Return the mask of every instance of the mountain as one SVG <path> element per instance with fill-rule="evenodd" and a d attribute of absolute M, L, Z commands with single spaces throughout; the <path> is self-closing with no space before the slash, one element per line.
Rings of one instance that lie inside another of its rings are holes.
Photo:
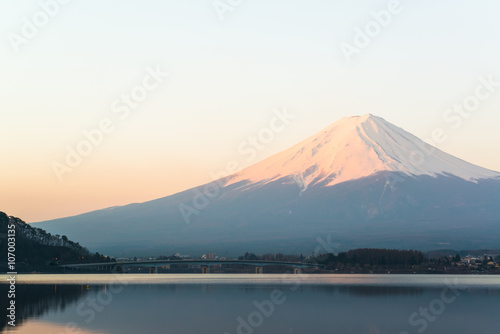
<path fill-rule="evenodd" d="M 319 133 L 281 153 L 277 154 L 266 160 L 243 171 L 232 178 L 229 184 L 250 180 L 253 183 L 265 181 L 270 182 L 286 176 L 296 176 L 306 187 L 310 184 L 321 183 L 325 186 L 331 186 L 344 182 L 368 176 L 381 171 L 402 172 L 407 175 L 426 175 L 433 176 L 449 174 L 470 181 L 480 179 L 500 177 L 500 173 L 494 172 L 468 163 L 436 149 L 425 143 L 416 137 L 378 117 L 368 114 L 361 117 L 353 117 L 345 118 L 331 125 Z"/>
<path fill-rule="evenodd" d="M 3 212 L 0 211 L 0 254 L 7 254 L 8 246 L 7 238 L 9 231 L 15 230 L 15 239 L 16 271 L 21 272 L 27 272 L 35 270 L 41 271 L 54 270 L 50 265 L 61 263 L 75 263 L 86 262 L 109 261 L 100 254 L 93 254 L 79 244 L 70 240 L 64 235 L 53 235 L 42 229 L 31 226 L 20 219 L 12 216 L 8 216 Z M 7 263 L 3 262 L 0 268 L 0 272 L 7 272 L 12 271 L 7 268 Z"/>
<path fill-rule="evenodd" d="M 101 210 L 71 217 L 38 223 L 37 225 L 55 233 L 65 234 L 97 250 L 114 255 L 149 255 L 176 252 L 187 252 L 194 255 L 210 251 L 231 255 L 246 251 L 261 252 L 289 252 L 334 251 L 356 247 L 410 248 L 427 249 L 450 248 L 460 249 L 495 248 L 500 247 L 500 173 L 476 166 L 443 152 L 381 118 L 369 114 L 341 119 L 308 139 L 237 173 L 202 186 L 152 201 Z"/>

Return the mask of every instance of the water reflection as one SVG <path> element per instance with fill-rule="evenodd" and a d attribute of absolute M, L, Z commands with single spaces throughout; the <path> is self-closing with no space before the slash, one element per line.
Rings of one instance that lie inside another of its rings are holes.
<path fill-rule="evenodd" d="M 420 287 L 412 287 L 398 286 L 394 287 L 390 286 L 346 286 L 342 287 L 339 287 L 339 291 L 350 295 L 363 296 L 367 297 L 388 296 L 413 296 L 420 295 L 424 292 L 424 288 Z"/>
<path fill-rule="evenodd" d="M 87 294 L 90 291 L 82 285 L 17 285 L 16 290 L 16 323 L 19 327 L 26 319 L 39 317 L 48 312 L 64 312 L 66 308 L 74 306 L 77 300 Z M 3 297 L 7 296 L 8 285 L 4 284 L 0 284 L 0 294 L 2 297 L 0 300 L 0 308 L 4 311 L 9 305 L 9 299 Z M 2 316 L 0 319 L 0 331 L 4 330 L 7 326 L 8 317 Z"/>
<path fill-rule="evenodd" d="M 73 332 L 73 328 L 69 326 L 46 322 L 41 321 L 33 320 L 15 329 L 15 333 L 18 334 L 66 334 L 70 333 L 75 334 L 107 334 L 107 333 L 95 331 L 76 329 Z M 10 330 L 7 332 L 11 332 Z"/>
<path fill-rule="evenodd" d="M 19 303 L 22 307 L 22 318 L 26 324 L 14 332 L 21 334 L 30 333 L 65 333 L 64 326 L 73 322 L 78 328 L 78 333 L 91 334 L 173 333 L 178 334 L 220 333 L 271 334 L 281 333 L 350 334 L 382 334 L 417 333 L 419 328 L 411 325 L 408 320 L 411 314 L 441 298 L 442 287 L 377 286 L 355 285 L 348 286 L 296 285 L 253 285 L 161 284 L 129 284 L 122 289 L 113 290 L 110 286 L 91 286 L 89 290 L 83 285 L 50 286 L 46 285 L 19 285 Z M 489 287 L 482 289 L 466 289 L 431 322 L 425 332 L 429 334 L 497 333 L 500 326 L 499 312 L 500 288 Z"/>

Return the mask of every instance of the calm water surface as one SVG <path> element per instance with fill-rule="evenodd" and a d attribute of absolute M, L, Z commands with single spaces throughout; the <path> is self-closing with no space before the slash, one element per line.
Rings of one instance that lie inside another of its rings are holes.
<path fill-rule="evenodd" d="M 500 333 L 500 276 L 376 275 L 174 275 L 18 275 L 16 302 L 16 328 L 7 327 L 6 318 L 0 319 L 0 329 L 5 332 L 18 334 L 31 333 L 78 333 L 82 334 L 99 333 L 103 334 L 126 333 L 177 333 L 266 334 L 293 333 L 297 334 L 348 333 L 388 334 L 427 333 L 451 334 L 460 333 Z M 7 284 L 0 284 L 2 310 L 6 307 Z"/>

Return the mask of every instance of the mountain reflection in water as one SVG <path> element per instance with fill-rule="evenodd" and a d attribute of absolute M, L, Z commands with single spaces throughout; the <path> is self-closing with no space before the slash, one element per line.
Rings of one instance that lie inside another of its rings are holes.
<path fill-rule="evenodd" d="M 22 325 L 27 319 L 40 317 L 49 311 L 56 312 L 64 312 L 67 307 L 74 306 L 78 300 L 90 292 L 94 292 L 102 287 L 94 287 L 92 290 L 84 285 L 28 285 L 18 284 L 16 287 L 16 326 Z M 9 307 L 9 299 L 3 297 L 7 295 L 9 286 L 6 284 L 0 284 L 0 294 L 2 297 L 0 300 L 0 308 L 4 310 Z M 0 331 L 4 330 L 7 326 L 8 317 L 0 317 Z"/>
<path fill-rule="evenodd" d="M 68 333 L 101 334 L 171 333 L 179 334 L 220 333 L 242 333 L 269 334 L 283 333 L 306 334 L 329 334 L 333 333 L 350 334 L 381 334 L 418 333 L 420 327 L 409 324 L 409 317 L 423 307 L 427 308 L 442 297 L 443 286 L 424 286 L 364 285 L 356 283 L 349 285 L 307 285 L 291 285 L 269 284 L 265 285 L 245 284 L 143 284 L 128 283 L 123 289 L 113 290 L 110 285 L 67 285 L 17 285 L 17 326 L 13 333 L 25 334 L 66 333 L 66 324 L 74 324 L 78 330 Z M 500 285 L 491 284 L 481 287 L 465 286 L 455 301 L 445 305 L 445 310 L 428 323 L 427 334 L 496 333 L 500 325 L 498 314 L 500 295 Z M 240 327 L 241 321 L 260 324 L 246 331 Z M 277 291 L 282 302 L 270 306 L 271 296 Z M 402 276 L 394 278 L 406 282 L 415 278 Z M 461 278 L 463 282 L 481 279 L 474 277 Z M 5 294 L 7 285 L 0 285 L 0 293 Z M 265 304 L 269 315 L 258 308 Z M 96 306 L 91 306 L 96 300 L 106 301 Z M 374 278 L 365 278 L 366 283 L 372 282 Z M 6 300 L 2 298 L 2 307 L 6 307 Z M 5 319 L 0 326 L 5 330 Z"/>

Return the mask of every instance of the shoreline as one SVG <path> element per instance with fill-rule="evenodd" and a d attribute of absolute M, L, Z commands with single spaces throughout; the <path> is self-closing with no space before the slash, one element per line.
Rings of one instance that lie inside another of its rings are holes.
<path fill-rule="evenodd" d="M 354 286 L 358 285 L 369 286 L 400 286 L 423 287 L 442 287 L 451 284 L 474 288 L 491 288 L 500 289 L 500 275 L 453 275 L 431 274 L 407 274 L 403 275 L 383 274 L 21 274 L 16 276 L 16 284 L 23 285 L 105 285 L 109 284 L 132 285 L 148 284 L 153 285 L 260 285 L 266 286 L 271 285 L 336 286 Z M 1 275 L 0 284 L 7 284 L 7 275 Z"/>

